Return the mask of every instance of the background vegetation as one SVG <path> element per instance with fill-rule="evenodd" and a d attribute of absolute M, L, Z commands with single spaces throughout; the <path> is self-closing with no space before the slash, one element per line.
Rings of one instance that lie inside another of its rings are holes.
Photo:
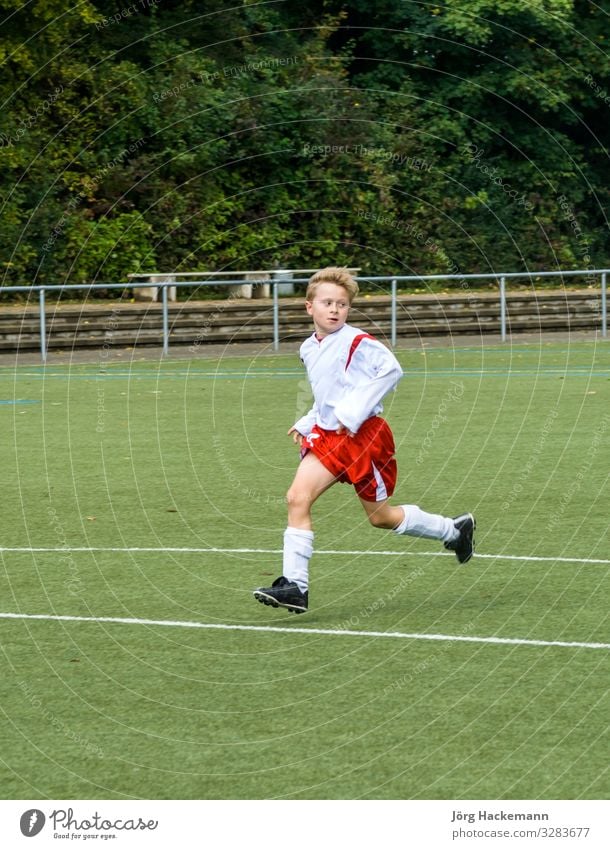
<path fill-rule="evenodd" d="M 320 266 L 332 261 L 360 267 L 368 273 L 419 273 L 602 267 L 608 264 L 608 113 L 610 101 L 609 4 L 562 0 L 447 0 L 443 3 L 379 0 L 229 3 L 191 0 L 86 0 L 71 7 L 59 0 L 0 0 L 0 99 L 0 253 L 2 284 L 122 282 L 129 272 Z"/>

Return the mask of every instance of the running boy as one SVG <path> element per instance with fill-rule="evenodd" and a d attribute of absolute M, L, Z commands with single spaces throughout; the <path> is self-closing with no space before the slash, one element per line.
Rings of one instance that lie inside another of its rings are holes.
<path fill-rule="evenodd" d="M 386 421 L 379 417 L 383 397 L 396 386 L 402 375 L 402 369 L 393 354 L 374 337 L 346 323 L 351 304 L 358 291 L 357 283 L 345 268 L 328 267 L 312 275 L 306 293 L 306 310 L 313 320 L 314 332 L 302 345 L 300 351 L 314 395 L 314 406 L 287 431 L 301 448 L 301 461 L 287 495 L 288 525 L 284 534 L 283 573 L 269 588 L 257 588 L 252 594 L 259 602 L 296 613 L 306 612 L 308 605 L 308 568 L 313 549 L 311 508 L 320 495 L 338 481 L 353 485 L 370 522 L 375 527 L 413 536 L 439 539 L 455 553 L 460 564 L 468 562 L 473 555 L 475 520 L 470 512 L 453 519 L 425 512 L 415 505 L 394 506 L 388 502 L 395 488 L 397 473 L 393 435 Z"/>

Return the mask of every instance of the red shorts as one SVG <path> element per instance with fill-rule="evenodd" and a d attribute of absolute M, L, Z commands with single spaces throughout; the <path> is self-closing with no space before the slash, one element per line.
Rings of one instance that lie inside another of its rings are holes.
<path fill-rule="evenodd" d="M 373 502 L 385 500 L 393 494 L 397 477 L 397 466 L 394 458 L 395 450 L 393 437 L 390 427 L 384 419 L 374 416 L 364 422 L 354 437 L 323 429 L 315 425 L 311 433 L 303 441 L 302 457 L 311 451 L 336 478 L 339 482 L 352 484 L 360 498 Z"/>

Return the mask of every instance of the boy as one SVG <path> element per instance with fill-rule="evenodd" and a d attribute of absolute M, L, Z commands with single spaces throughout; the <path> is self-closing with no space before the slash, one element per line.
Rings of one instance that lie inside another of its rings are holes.
<path fill-rule="evenodd" d="M 253 595 L 260 602 L 301 614 L 308 609 L 308 567 L 313 548 L 311 509 L 318 497 L 338 481 L 352 483 L 372 526 L 398 533 L 442 540 L 447 548 L 454 551 L 460 564 L 468 562 L 473 555 L 475 520 L 470 512 L 453 519 L 424 512 L 414 505 L 394 506 L 388 500 L 393 493 L 397 476 L 393 436 L 388 424 L 379 417 L 383 397 L 396 386 L 402 375 L 402 369 L 393 354 L 375 338 L 346 323 L 351 304 L 358 291 L 358 284 L 345 268 L 328 267 L 312 275 L 306 293 L 306 310 L 313 320 L 314 334 L 302 344 L 300 351 L 314 395 L 314 404 L 311 410 L 291 427 L 288 433 L 301 448 L 301 461 L 287 495 L 288 523 L 284 536 L 283 573 L 270 587 L 254 589 Z"/>

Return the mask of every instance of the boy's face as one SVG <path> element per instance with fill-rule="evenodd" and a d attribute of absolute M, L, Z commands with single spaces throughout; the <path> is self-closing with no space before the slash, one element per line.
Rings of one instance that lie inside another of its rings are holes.
<path fill-rule="evenodd" d="M 306 307 L 308 314 L 312 316 L 317 336 L 322 338 L 341 329 L 346 322 L 350 306 L 348 294 L 344 288 L 333 283 L 321 283 L 317 288 L 312 301 L 306 301 Z"/>

